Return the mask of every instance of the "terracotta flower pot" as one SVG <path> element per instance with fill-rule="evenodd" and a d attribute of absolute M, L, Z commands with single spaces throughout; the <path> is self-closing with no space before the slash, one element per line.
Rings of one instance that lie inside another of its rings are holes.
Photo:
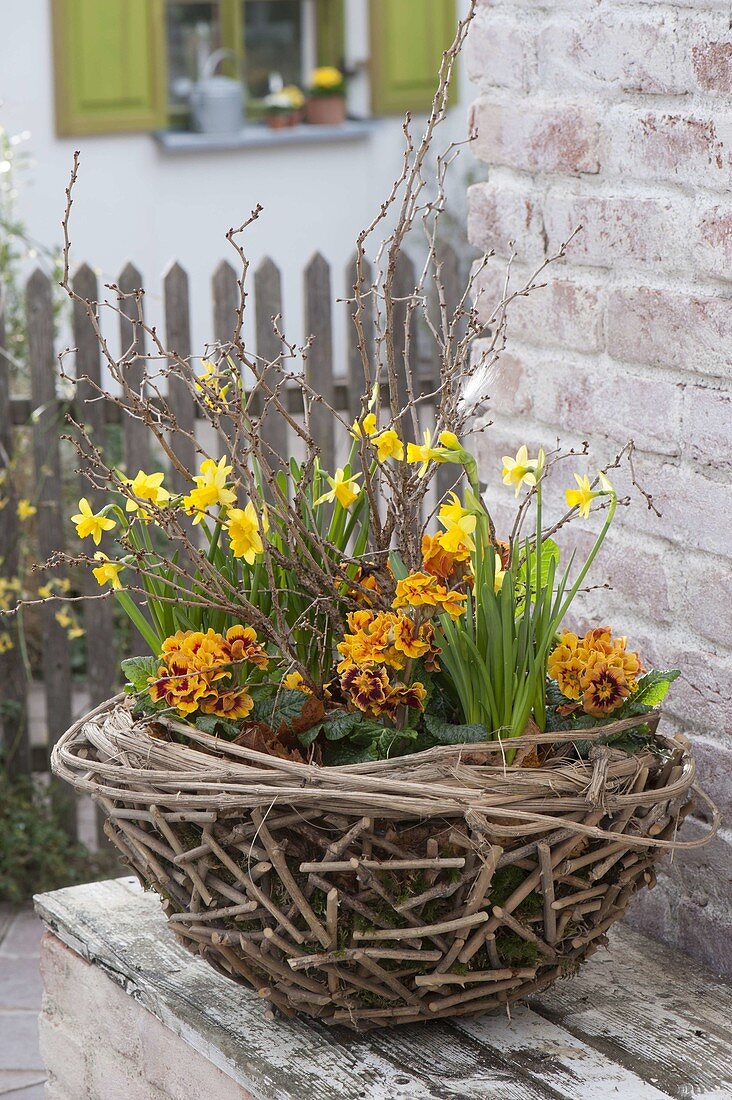
<path fill-rule="evenodd" d="M 318 125 L 339 125 L 346 121 L 346 104 L 344 96 L 322 96 L 309 98 L 306 104 L 306 119 L 309 124 Z"/>

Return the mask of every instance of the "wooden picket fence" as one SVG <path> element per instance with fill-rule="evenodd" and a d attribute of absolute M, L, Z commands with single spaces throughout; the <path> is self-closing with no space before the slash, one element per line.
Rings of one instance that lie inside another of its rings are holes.
<path fill-rule="evenodd" d="M 31 275 L 26 285 L 27 363 L 30 397 L 11 394 L 11 365 L 6 354 L 1 297 L 0 302 L 0 498 L 5 501 L 0 512 L 0 584 L 17 576 L 19 539 L 26 534 L 17 513 L 18 490 L 12 474 L 17 430 L 31 432 L 35 488 L 35 548 L 40 562 L 75 541 L 62 496 L 62 459 L 67 410 L 84 420 L 96 442 L 104 448 L 111 424 L 120 425 L 120 408 L 103 400 L 85 401 L 94 393 L 88 382 L 79 381 L 71 407 L 59 395 L 59 368 L 54 338 L 52 283 L 40 268 Z M 39 608 L 42 630 L 42 685 L 29 683 L 16 617 L 0 617 L 0 635 L 8 635 L 12 646 L 0 654 L 0 746 L 6 767 L 13 775 L 47 769 L 51 747 L 73 721 L 71 646 L 65 629 L 56 621 L 57 604 L 50 602 Z M 352 417 L 359 415 L 363 375 L 355 337 L 349 340 L 345 377 L 334 374 L 333 337 L 334 309 L 349 310 L 347 303 L 333 304 L 353 292 L 355 260 L 343 271 L 342 286 L 333 288 L 330 265 L 317 253 L 303 272 L 304 329 L 314 337 L 306 365 L 309 383 L 334 407 Z M 119 664 L 111 599 L 94 599 L 77 606 L 85 635 L 86 655 L 85 704 L 93 707 L 119 688 Z M 281 350 L 271 319 L 283 313 L 280 271 L 271 259 L 262 260 L 253 277 L 256 353 L 263 358 L 273 360 Z M 178 263 L 173 263 L 162 278 L 166 345 L 185 357 L 192 355 L 188 275 Z M 217 267 L 212 280 L 214 339 L 225 343 L 231 336 L 238 302 L 237 275 L 225 260 Z M 77 375 L 102 383 L 101 353 L 83 306 L 75 302 L 70 319 Z M 126 470 L 148 469 L 151 461 L 149 434 L 143 425 L 130 417 L 120 427 Z M 316 403 L 310 421 L 326 467 L 333 469 L 336 448 L 333 419 Z M 184 384 L 170 380 L 169 400 L 182 431 L 195 430 L 196 405 Z M 46 728 L 43 746 L 32 749 L 28 718 L 30 689 L 45 695 Z M 131 325 L 133 298 L 120 299 L 120 345 L 126 349 L 136 340 L 136 354 L 145 355 L 144 338 Z M 443 275 L 449 303 L 458 301 L 460 262 L 449 245 L 443 251 Z M 290 455 L 285 419 L 268 416 L 264 429 L 276 454 Z M 84 263 L 74 275 L 74 288 L 82 299 L 99 299 L 98 279 L 92 268 Z M 398 263 L 396 296 L 406 298 L 415 288 L 415 267 L 404 254 Z M 196 462 L 192 441 L 180 435 L 172 442 L 183 465 L 190 470 Z M 142 287 L 141 275 L 128 263 L 117 282 L 121 292 L 130 293 Z M 434 389 L 438 365 L 427 356 L 418 366 L 424 393 Z M 102 495 L 79 477 L 79 495 L 88 496 L 95 510 L 103 504 Z M 145 363 L 134 358 L 129 368 L 130 381 L 142 380 Z M 404 354 L 404 313 L 396 328 L 397 357 Z M 185 487 L 174 471 L 170 477 L 177 492 Z M 420 344 L 416 327 L 409 340 L 412 349 Z M 292 390 L 292 411 L 296 413 L 299 391 Z M 87 592 L 100 594 L 92 577 Z"/>

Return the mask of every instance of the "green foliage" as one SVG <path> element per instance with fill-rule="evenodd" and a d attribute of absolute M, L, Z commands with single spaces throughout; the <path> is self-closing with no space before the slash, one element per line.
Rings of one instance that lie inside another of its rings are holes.
<path fill-rule="evenodd" d="M 483 724 L 454 724 L 446 722 L 442 718 L 427 713 L 424 717 L 424 725 L 427 732 L 436 744 L 449 745 L 483 742 L 490 739 L 490 733 Z"/>
<path fill-rule="evenodd" d="M 573 556 L 562 573 L 559 569 L 559 549 L 552 540 L 542 540 L 541 481 L 535 492 L 536 527 L 534 539 L 513 547 L 511 567 L 497 585 L 500 561 L 493 547 L 487 514 L 478 514 L 475 536 L 476 549 L 474 557 L 475 583 L 464 616 L 454 622 L 446 615 L 440 615 L 437 640 L 442 650 L 442 669 L 450 691 L 458 698 L 465 723 L 483 725 L 494 735 L 521 736 L 532 716 L 540 729 L 546 728 L 545 699 L 547 659 L 557 631 L 581 585 L 605 537 L 615 513 L 618 498 L 611 492 L 606 519 L 588 556 L 572 579 Z"/>
<path fill-rule="evenodd" d="M 147 692 L 149 686 L 148 679 L 157 675 L 159 663 L 155 657 L 145 656 L 138 656 L 121 661 L 121 668 L 127 680 L 125 690 L 131 693 L 142 693 Z"/>
<path fill-rule="evenodd" d="M 70 840 L 62 825 L 62 816 L 51 795 L 28 778 L 11 779 L 0 770 L 0 902 L 19 904 L 26 902 L 32 894 L 120 873 L 116 859 L 106 852 L 93 854 L 77 843 Z"/>

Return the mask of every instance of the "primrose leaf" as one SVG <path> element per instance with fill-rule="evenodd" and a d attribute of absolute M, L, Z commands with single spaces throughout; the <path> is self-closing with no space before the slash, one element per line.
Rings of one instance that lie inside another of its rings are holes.
<path fill-rule="evenodd" d="M 219 716 L 213 715 L 199 715 L 195 721 L 195 726 L 203 732 L 215 736 L 223 736 L 230 739 L 239 735 L 241 731 L 239 727 L 233 723 Z"/>
<path fill-rule="evenodd" d="M 659 705 L 666 697 L 670 684 L 680 676 L 680 670 L 673 669 L 664 671 L 652 670 L 647 673 L 638 680 L 638 687 L 632 701 L 637 705 L 641 704 L 647 707 L 654 707 Z"/>
<path fill-rule="evenodd" d="M 287 728 L 293 725 L 300 717 L 310 697 L 302 692 L 297 690 L 283 689 L 274 696 L 261 697 L 256 700 L 252 713 L 252 719 L 264 723 L 274 730 L 279 730 L 283 725 Z"/>
<path fill-rule="evenodd" d="M 121 662 L 121 668 L 127 679 L 126 691 L 137 693 L 149 691 L 148 677 L 156 677 L 160 662 L 153 656 L 140 656 L 126 659 Z"/>
<path fill-rule="evenodd" d="M 489 732 L 486 727 L 480 724 L 466 724 L 458 725 L 448 723 L 435 715 L 424 715 L 424 724 L 427 731 L 439 744 L 448 745 L 483 742 L 491 739 Z"/>

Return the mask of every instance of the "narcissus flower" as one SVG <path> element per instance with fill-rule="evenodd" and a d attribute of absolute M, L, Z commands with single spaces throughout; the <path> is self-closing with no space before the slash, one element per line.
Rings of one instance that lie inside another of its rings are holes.
<path fill-rule="evenodd" d="M 5 632 L 0 633 L 0 655 L 10 651 L 15 647 L 9 633 Z"/>
<path fill-rule="evenodd" d="M 79 502 L 79 512 L 70 518 L 76 526 L 76 531 L 79 538 L 85 538 L 91 536 L 96 546 L 101 542 L 102 534 L 115 528 L 116 524 L 114 520 L 99 513 L 95 514 L 86 498 L 81 498 Z"/>
<path fill-rule="evenodd" d="M 28 499 L 20 499 L 17 504 L 16 512 L 19 519 L 23 521 L 32 517 L 37 514 L 37 507 L 32 504 Z"/>
<path fill-rule="evenodd" d="M 222 377 L 217 368 L 212 362 L 205 359 L 202 363 L 203 370 L 197 381 L 194 383 L 196 391 L 202 395 L 201 399 L 205 405 L 212 409 L 215 405 L 215 401 L 224 402 L 230 388 L 230 381 L 222 385 Z"/>
<path fill-rule="evenodd" d="M 226 486 L 233 467 L 227 464 L 225 455 L 217 463 L 212 459 L 207 459 L 202 462 L 199 475 L 193 478 L 196 486 L 184 499 L 183 503 L 187 513 L 194 515 L 193 524 L 200 523 L 209 508 L 216 506 L 227 507 L 234 504 L 236 500 L 236 494 Z"/>
<path fill-rule="evenodd" d="M 364 416 L 362 420 L 358 419 L 354 420 L 350 433 L 354 439 L 361 439 L 364 435 L 369 438 L 375 435 L 378 429 L 376 416 L 373 412 L 369 412 Z"/>
<path fill-rule="evenodd" d="M 99 586 L 102 587 L 106 584 L 110 584 L 113 589 L 119 589 L 122 587 L 119 578 L 119 574 L 124 567 L 122 563 L 115 562 L 110 560 L 107 555 L 100 551 L 94 554 L 94 559 L 100 562 L 100 565 L 91 570 Z"/>
<path fill-rule="evenodd" d="M 441 543 L 441 536 L 425 534 L 422 539 L 422 570 L 444 581 L 454 578 L 461 580 L 467 576 L 468 570 L 466 566 L 470 556 L 470 552 L 467 546 L 461 545 L 453 552 L 448 552 Z"/>
<path fill-rule="evenodd" d="M 418 474 L 420 478 L 426 475 L 430 461 L 445 462 L 444 448 L 433 447 L 432 432 L 426 429 L 423 433 L 423 444 L 407 443 L 407 463 L 420 464 Z"/>
<path fill-rule="evenodd" d="M 404 459 L 404 446 L 402 441 L 396 432 L 392 429 L 387 429 L 372 438 L 372 443 L 376 450 L 378 462 L 382 463 L 391 458 L 400 461 Z"/>
<path fill-rule="evenodd" d="M 266 510 L 260 519 L 257 515 L 253 504 L 250 500 L 244 509 L 234 508 L 230 509 L 227 514 L 226 530 L 231 541 L 232 552 L 236 558 L 243 558 L 248 565 L 253 565 L 258 555 L 262 554 L 264 549 L 262 534 L 267 532 L 268 528 Z"/>
<path fill-rule="evenodd" d="M 593 491 L 589 479 L 587 475 L 581 476 L 574 473 L 574 477 L 578 487 L 577 489 L 566 489 L 565 494 L 566 502 L 569 508 L 578 508 L 580 516 L 584 518 L 589 516 L 591 505 L 593 500 L 602 495 L 600 491 Z"/>
<path fill-rule="evenodd" d="M 361 491 L 361 487 L 357 483 L 357 479 L 362 475 L 358 474 L 347 477 L 343 468 L 338 468 L 333 478 L 327 475 L 326 479 L 331 488 L 314 502 L 316 506 L 322 503 L 337 500 L 346 510 L 357 499 Z"/>
<path fill-rule="evenodd" d="M 137 499 L 127 498 L 126 503 L 126 512 L 133 512 L 142 511 L 139 502 L 141 500 L 150 502 L 157 506 L 165 505 L 171 498 L 171 494 L 162 485 L 165 476 L 163 472 L 158 472 L 151 474 L 147 474 L 140 470 L 134 478 L 125 482 L 128 489 Z"/>
<path fill-rule="evenodd" d="M 545 461 L 544 450 L 540 449 L 536 459 L 529 459 L 528 454 L 528 449 L 526 445 L 521 445 L 514 459 L 509 456 L 502 456 L 503 466 L 502 475 L 504 484 L 514 486 L 517 497 L 523 485 L 536 486 L 542 474 Z"/>
<path fill-rule="evenodd" d="M 441 506 L 438 517 L 445 529 L 444 533 L 438 536 L 440 544 L 445 550 L 451 553 L 455 553 L 464 548 L 475 550 L 475 544 L 472 538 L 476 528 L 477 520 L 475 514 L 464 508 L 461 504 L 457 494 L 453 492 L 449 496 L 449 502 Z"/>

